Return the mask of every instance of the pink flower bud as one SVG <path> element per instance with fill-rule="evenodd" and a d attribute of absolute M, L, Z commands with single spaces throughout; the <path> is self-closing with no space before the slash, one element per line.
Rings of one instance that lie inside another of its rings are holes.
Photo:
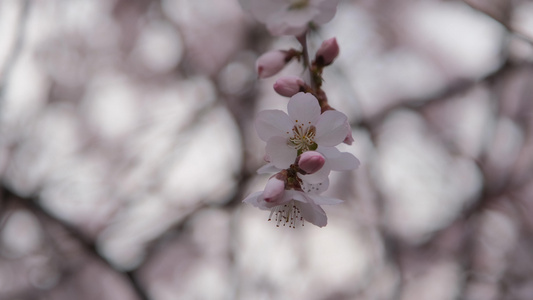
<path fill-rule="evenodd" d="M 256 68 L 259 78 L 267 78 L 272 76 L 282 70 L 288 61 L 286 52 L 279 50 L 270 51 L 265 53 L 258 58 L 256 62 Z"/>
<path fill-rule="evenodd" d="M 314 151 L 307 151 L 303 153 L 302 153 L 299 158 L 298 163 L 299 168 L 305 172 L 304 176 L 305 175 L 308 174 L 312 174 L 316 172 L 322 168 L 325 162 L 325 158 L 324 157 L 321 153 Z"/>
<path fill-rule="evenodd" d="M 300 78 L 296 76 L 286 76 L 278 79 L 274 84 L 274 90 L 279 94 L 286 97 L 292 97 L 297 93 L 302 91 L 305 86 L 305 82 Z"/>
<path fill-rule="evenodd" d="M 285 189 L 285 183 L 284 181 L 279 179 L 274 176 L 268 180 L 268 181 L 263 192 L 263 197 L 266 202 L 273 203 L 277 202 L 283 197 Z"/>
<path fill-rule="evenodd" d="M 320 65 L 321 66 L 327 66 L 331 64 L 339 54 L 339 47 L 338 45 L 335 37 L 329 39 L 324 41 L 321 45 L 316 54 L 315 60 L 316 64 Z"/>

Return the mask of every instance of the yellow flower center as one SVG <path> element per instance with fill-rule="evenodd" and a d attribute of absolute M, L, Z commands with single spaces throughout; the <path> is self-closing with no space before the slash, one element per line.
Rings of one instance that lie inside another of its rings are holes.
<path fill-rule="evenodd" d="M 309 0 L 294 0 L 296 1 L 292 1 L 291 5 L 289 6 L 289 10 L 295 10 L 302 9 L 308 6 L 309 4 Z"/>
<path fill-rule="evenodd" d="M 295 148 L 298 152 L 298 155 L 300 155 L 304 152 L 311 150 L 317 150 L 317 145 L 314 140 L 316 134 L 316 130 L 315 126 L 308 124 L 306 127 L 304 124 L 300 124 L 296 119 L 296 124 L 292 130 L 293 135 L 288 140 L 288 145 Z"/>

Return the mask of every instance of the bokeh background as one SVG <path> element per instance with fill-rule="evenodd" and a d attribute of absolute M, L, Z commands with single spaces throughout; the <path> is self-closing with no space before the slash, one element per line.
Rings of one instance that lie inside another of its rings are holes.
<path fill-rule="evenodd" d="M 312 50 L 325 39 L 336 36 L 341 49 L 339 59 L 325 71 L 325 90 L 333 107 L 348 115 L 356 142 L 341 149 L 355 154 L 363 163 L 357 171 L 333 174 L 329 195 L 346 200 L 342 205 L 325 207 L 329 220 L 328 227 L 275 228 L 267 213 L 240 202 L 247 194 L 262 189 L 268 177 L 254 173 L 263 164 L 264 146 L 253 129 L 254 114 L 263 109 L 285 109 L 287 100 L 271 90 L 274 79 L 256 80 L 254 60 L 265 51 L 299 46 L 293 37 L 273 38 L 232 0 L 1 0 L 0 11 L 0 299 L 111 299 L 115 300 L 228 299 L 277 299 L 532 300 L 533 294 L 533 2 L 525 0 L 371 0 L 341 1 L 336 17 L 309 37 Z M 301 75 L 300 65 L 292 62 L 281 74 Z"/>

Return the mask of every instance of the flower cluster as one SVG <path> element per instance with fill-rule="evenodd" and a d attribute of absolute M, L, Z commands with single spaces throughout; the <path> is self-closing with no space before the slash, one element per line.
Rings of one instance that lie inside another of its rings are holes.
<path fill-rule="evenodd" d="M 289 97 L 286 113 L 280 110 L 266 110 L 259 113 L 255 122 L 255 127 L 260 139 L 266 142 L 265 157 L 267 164 L 259 169 L 258 174 L 275 173 L 268 181 L 263 191 L 252 193 L 243 201 L 264 210 L 271 210 L 270 219 L 278 225 L 293 227 L 304 224 L 304 220 L 320 227 L 327 225 L 327 217 L 321 205 L 341 204 L 341 200 L 320 195 L 329 187 L 329 175 L 331 171 L 344 171 L 356 169 L 359 165 L 358 159 L 350 153 L 340 151 L 335 147 L 342 143 L 351 144 L 353 140 L 349 123 L 346 115 L 332 108 L 322 88 L 322 73 L 324 68 L 332 64 L 339 53 L 339 47 L 335 38 L 324 41 L 316 52 L 313 60 L 310 61 L 306 38 L 308 30 L 333 19 L 338 1 L 334 0 L 240 0 L 241 4 L 259 21 L 265 23 L 272 35 L 294 35 L 302 46 L 301 50 L 295 49 L 270 51 L 260 56 L 255 64 L 259 78 L 265 78 L 273 76 L 283 69 L 287 63 L 294 59 L 301 62 L 306 73 L 305 79 L 297 76 L 287 76 L 279 78 L 274 85 L 274 90 L 282 96 Z"/>

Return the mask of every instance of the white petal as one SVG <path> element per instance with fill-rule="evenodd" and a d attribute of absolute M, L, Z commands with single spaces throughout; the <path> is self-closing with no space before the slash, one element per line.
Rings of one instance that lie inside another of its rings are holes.
<path fill-rule="evenodd" d="M 360 162 L 353 154 L 346 152 L 340 152 L 339 155 L 334 158 L 328 160 L 328 167 L 335 171 L 342 171 L 353 170 L 358 168 L 360 164 Z"/>
<path fill-rule="evenodd" d="M 312 198 L 314 202 L 318 205 L 334 205 L 339 204 L 344 202 L 343 200 L 335 198 L 327 197 L 315 194 L 309 194 L 308 197 Z"/>
<path fill-rule="evenodd" d="M 289 133 L 291 132 L 293 127 L 293 122 L 289 118 L 287 114 L 280 110 L 266 110 L 259 112 L 256 118 L 255 127 L 259 137 L 264 141 L 269 141 L 267 140 L 274 136 L 278 136 L 289 137 Z"/>
<path fill-rule="evenodd" d="M 310 6 L 303 9 L 286 10 L 282 17 L 287 24 L 292 27 L 307 27 L 308 23 L 315 17 L 321 13 L 317 8 Z"/>
<path fill-rule="evenodd" d="M 306 197 L 305 193 L 300 191 L 291 190 L 288 190 L 286 195 L 290 195 L 291 199 L 297 201 L 304 203 L 307 203 L 308 201 L 312 201 L 310 198 Z"/>
<path fill-rule="evenodd" d="M 276 12 L 271 14 L 265 22 L 269 31 L 270 31 L 272 35 L 278 36 L 283 35 L 293 35 L 297 36 L 305 32 L 308 28 L 308 24 L 320 14 L 319 8 L 312 6 L 308 6 L 302 9 L 287 9 L 291 5 L 289 4 Z M 272 0 L 260 0 L 267 2 Z"/>
<path fill-rule="evenodd" d="M 326 111 L 321 115 L 316 124 L 316 135 L 315 142 L 320 145 L 325 146 L 335 146 L 343 142 L 346 137 L 348 133 L 347 129 L 345 125 L 347 118 L 344 114 L 337 111 Z"/>
<path fill-rule="evenodd" d="M 306 176 L 302 176 L 303 182 L 302 188 L 304 192 L 311 194 L 318 194 L 322 193 L 328 189 L 329 185 L 329 177 L 324 180 L 320 182 L 314 183 L 312 183 L 306 180 Z"/>
<path fill-rule="evenodd" d="M 246 9 L 250 10 L 253 16 L 259 21 L 263 23 L 267 22 L 272 15 L 277 13 L 281 10 L 286 9 L 287 5 L 288 5 L 285 0 L 271 0 L 267 1 L 261 0 L 251 0 L 245 1 L 241 0 L 241 5 Z"/>
<path fill-rule="evenodd" d="M 312 201 L 308 204 L 300 204 L 300 211 L 303 218 L 307 221 L 317 226 L 322 227 L 326 226 L 327 224 L 327 217 L 325 211 L 319 206 L 313 202 Z"/>
<path fill-rule="evenodd" d="M 327 161 L 326 159 L 326 164 L 318 171 L 312 174 L 308 175 L 301 175 L 300 177 L 306 182 L 310 184 L 316 184 L 321 183 L 327 180 L 331 170 L 329 166 L 327 165 Z"/>
<path fill-rule="evenodd" d="M 333 147 L 327 147 L 319 146 L 316 151 L 322 153 L 326 158 L 326 163 L 324 167 L 326 167 L 334 171 L 344 171 L 357 169 L 360 165 L 360 161 L 352 154 L 347 152 L 340 152 L 337 148 Z"/>
<path fill-rule="evenodd" d="M 304 33 L 307 29 L 307 24 L 306 24 L 302 26 L 291 26 L 284 21 L 286 20 L 280 20 L 282 21 L 274 22 L 267 22 L 267 28 L 270 33 L 274 36 L 281 36 L 285 35 L 298 36 Z"/>
<path fill-rule="evenodd" d="M 296 124 L 314 125 L 319 120 L 320 114 L 321 109 L 317 99 L 313 95 L 309 93 L 305 93 L 301 92 L 296 94 L 289 100 L 288 107 L 288 112 L 290 120 Z"/>
<path fill-rule="evenodd" d="M 269 163 L 259 168 L 257 171 L 258 174 L 275 173 L 279 172 L 281 170 L 280 168 L 276 168 L 272 163 Z"/>
<path fill-rule="evenodd" d="M 316 151 L 321 153 L 329 160 L 335 158 L 339 156 L 341 152 L 335 147 L 318 146 L 318 147 Z"/>
<path fill-rule="evenodd" d="M 313 20 L 314 24 L 320 25 L 328 22 L 334 17 L 336 13 L 336 9 L 339 1 L 337 0 L 329 0 L 325 1 L 321 1 L 321 3 L 317 5 L 320 12 Z M 311 1 L 314 2 L 319 2 L 317 1 Z"/>
<path fill-rule="evenodd" d="M 294 190 L 290 189 L 292 190 L 286 190 L 285 194 L 287 198 L 288 199 L 283 199 L 288 201 L 287 202 L 291 200 L 295 200 L 300 202 L 307 203 L 308 199 L 309 198 L 305 197 L 303 192 Z"/>
<path fill-rule="evenodd" d="M 262 195 L 263 191 L 259 191 L 251 194 L 244 199 L 243 202 L 248 203 L 254 206 L 264 210 L 267 210 L 271 208 L 269 208 L 265 206 L 266 202 L 263 200 Z"/>
<path fill-rule="evenodd" d="M 273 165 L 277 168 L 281 169 L 285 169 L 289 167 L 295 161 L 297 154 L 297 150 L 287 145 L 287 139 L 279 136 L 275 136 L 267 140 L 266 153 L 269 157 Z"/>

